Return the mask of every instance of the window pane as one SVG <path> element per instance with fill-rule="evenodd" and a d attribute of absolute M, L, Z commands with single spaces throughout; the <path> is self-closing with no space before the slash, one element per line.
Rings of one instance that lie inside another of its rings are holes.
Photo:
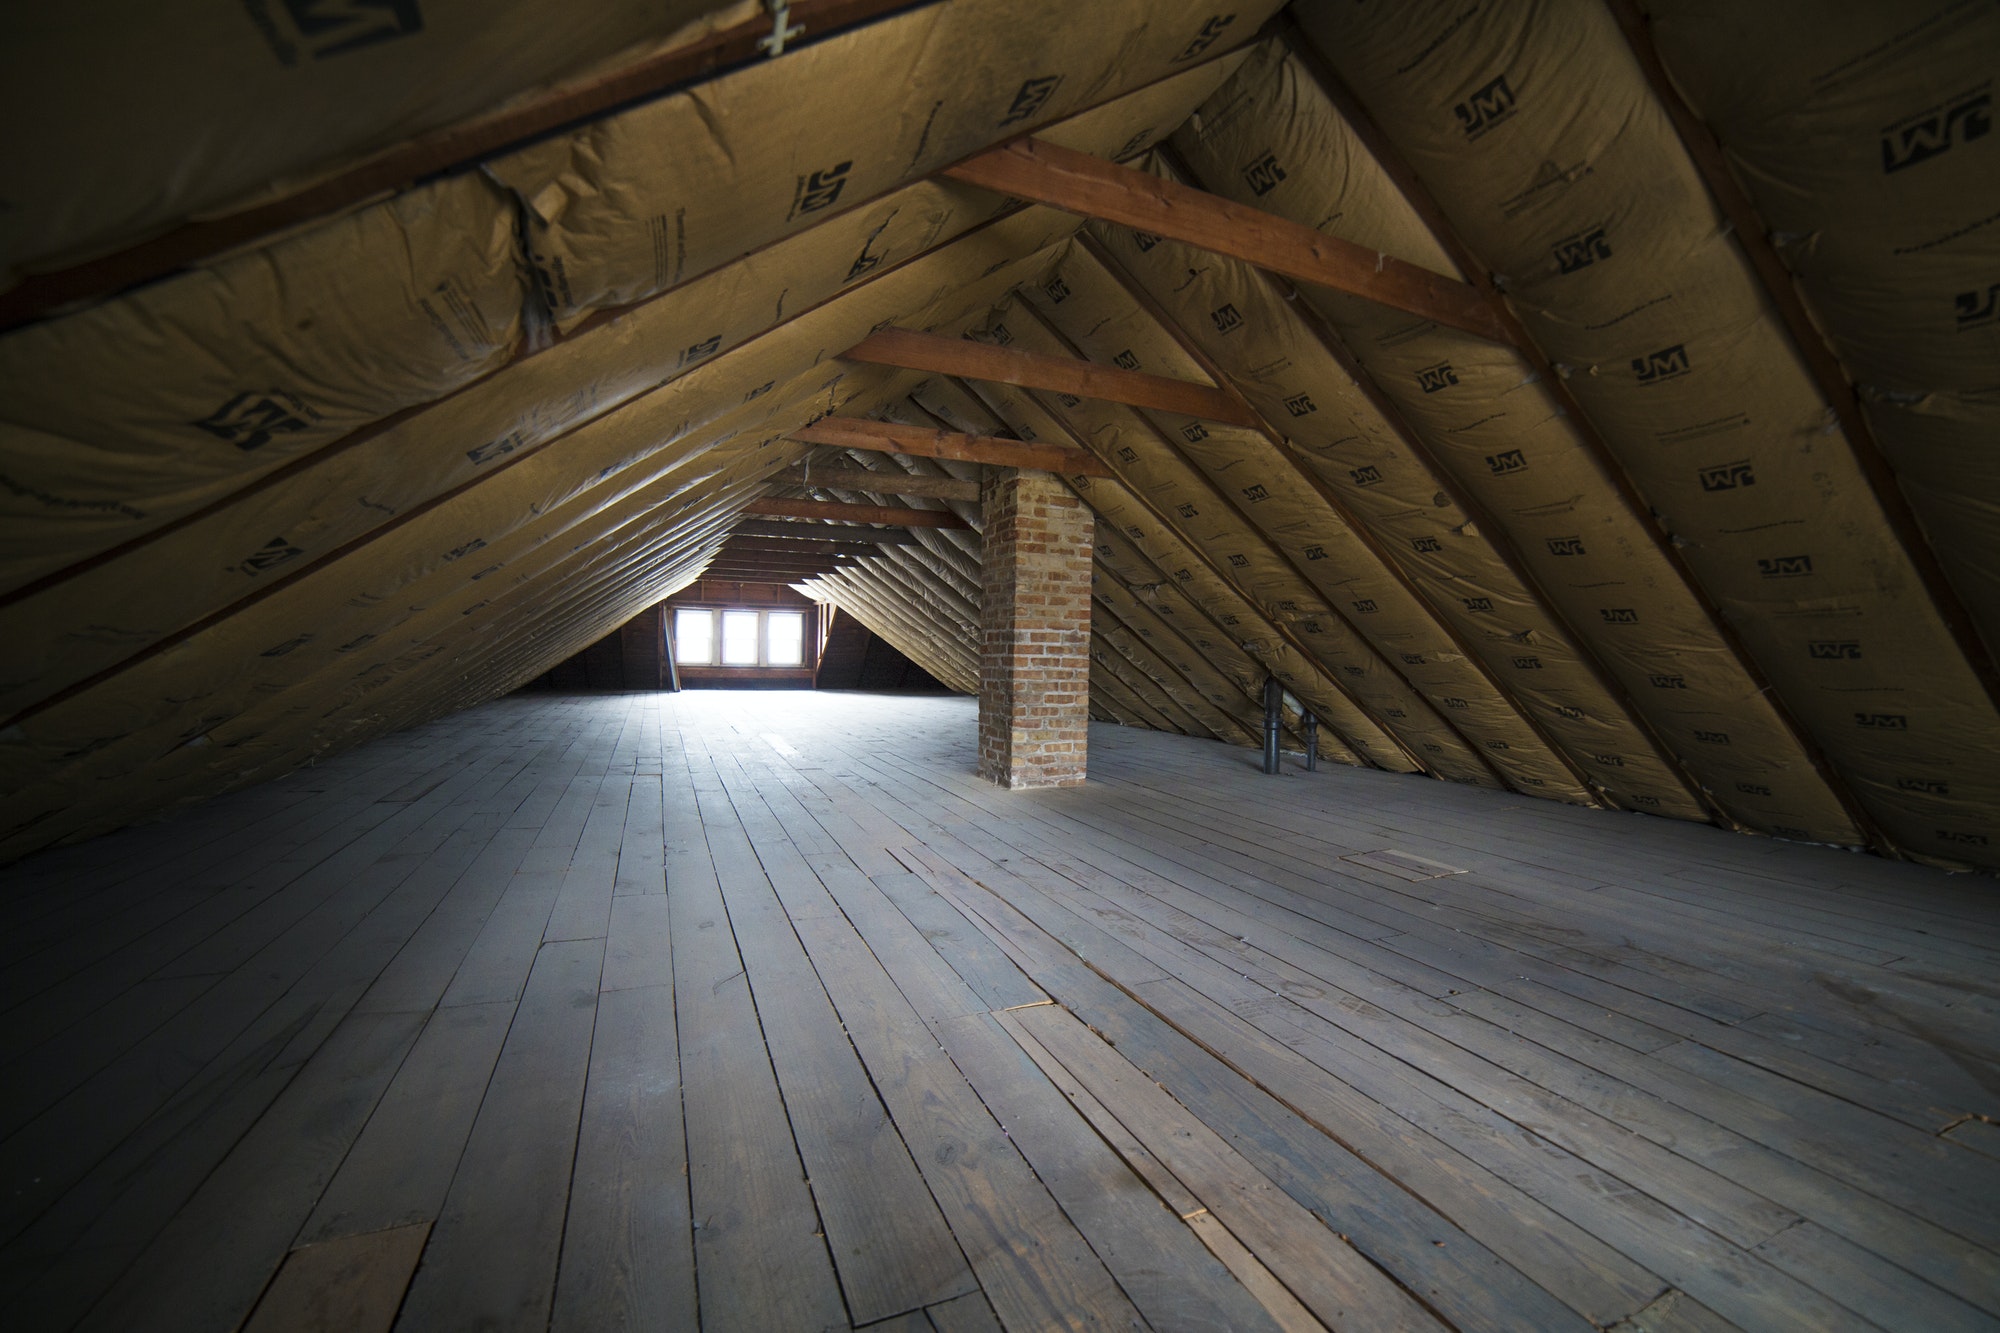
<path fill-rule="evenodd" d="M 799 666 L 803 660 L 803 614 L 796 612 L 771 612 L 768 616 L 768 664 L 772 666 Z"/>
<path fill-rule="evenodd" d="M 707 610 L 677 609 L 675 616 L 676 661 L 683 664 L 702 664 L 714 662 L 713 624 L 714 613 Z"/>
<path fill-rule="evenodd" d="M 754 611 L 725 611 L 723 615 L 722 661 L 726 665 L 756 665 L 758 661 L 758 613 Z"/>

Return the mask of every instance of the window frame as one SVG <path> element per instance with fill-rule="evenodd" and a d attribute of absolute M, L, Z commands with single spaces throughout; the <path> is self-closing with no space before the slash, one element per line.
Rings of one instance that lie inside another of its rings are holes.
<path fill-rule="evenodd" d="M 796 606 L 748 606 L 739 604 L 705 602 L 671 606 L 673 641 L 670 647 L 676 667 L 700 670 L 750 672 L 809 672 L 815 669 L 817 653 L 813 635 L 813 608 Z M 757 659 L 755 663 L 731 663 L 724 661 L 723 616 L 729 613 L 753 614 L 757 616 Z M 770 659 L 770 617 L 775 614 L 800 617 L 799 661 L 791 663 L 773 663 Z M 709 653 L 707 659 L 691 660 L 682 657 L 681 615 L 697 612 L 710 616 Z"/>

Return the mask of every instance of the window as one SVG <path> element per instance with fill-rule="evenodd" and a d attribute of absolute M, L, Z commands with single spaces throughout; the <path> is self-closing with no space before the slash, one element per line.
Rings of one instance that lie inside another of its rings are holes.
<path fill-rule="evenodd" d="M 682 607 L 674 610 L 675 661 L 682 666 L 705 666 L 799 668 L 805 665 L 806 614 L 789 610 L 715 609 Z"/>
<path fill-rule="evenodd" d="M 732 666 L 753 666 L 759 663 L 759 613 L 754 611 L 724 611 L 722 615 L 722 664 Z"/>
<path fill-rule="evenodd" d="M 714 662 L 714 613 L 710 611 L 683 608 L 676 610 L 675 618 L 676 660 L 682 664 L 703 664 Z"/>
<path fill-rule="evenodd" d="M 769 612 L 767 616 L 767 663 L 772 666 L 797 667 L 803 664 L 804 630 L 804 615 L 798 612 Z"/>

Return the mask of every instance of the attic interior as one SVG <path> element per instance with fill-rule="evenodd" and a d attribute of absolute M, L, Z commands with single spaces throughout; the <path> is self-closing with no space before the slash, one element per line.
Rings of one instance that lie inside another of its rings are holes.
<path fill-rule="evenodd" d="M 697 1329 L 1974 1330 L 2000 1326 L 2000 350 L 2000 10 L 1986 0 L 1296 0 L 250 1 L 203 11 L 17 7 L 0 19 L 8 117 L 0 230 L 0 1278 L 12 1329 Z"/>

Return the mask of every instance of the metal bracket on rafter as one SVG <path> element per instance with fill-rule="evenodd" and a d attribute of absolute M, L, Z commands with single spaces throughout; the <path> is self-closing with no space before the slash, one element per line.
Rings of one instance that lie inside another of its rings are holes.
<path fill-rule="evenodd" d="M 783 55 L 789 41 L 802 35 L 805 30 L 803 24 L 793 25 L 790 21 L 790 5 L 788 0 L 765 0 L 766 6 L 772 16 L 773 30 L 770 35 L 758 41 L 757 46 L 773 58 Z"/>

